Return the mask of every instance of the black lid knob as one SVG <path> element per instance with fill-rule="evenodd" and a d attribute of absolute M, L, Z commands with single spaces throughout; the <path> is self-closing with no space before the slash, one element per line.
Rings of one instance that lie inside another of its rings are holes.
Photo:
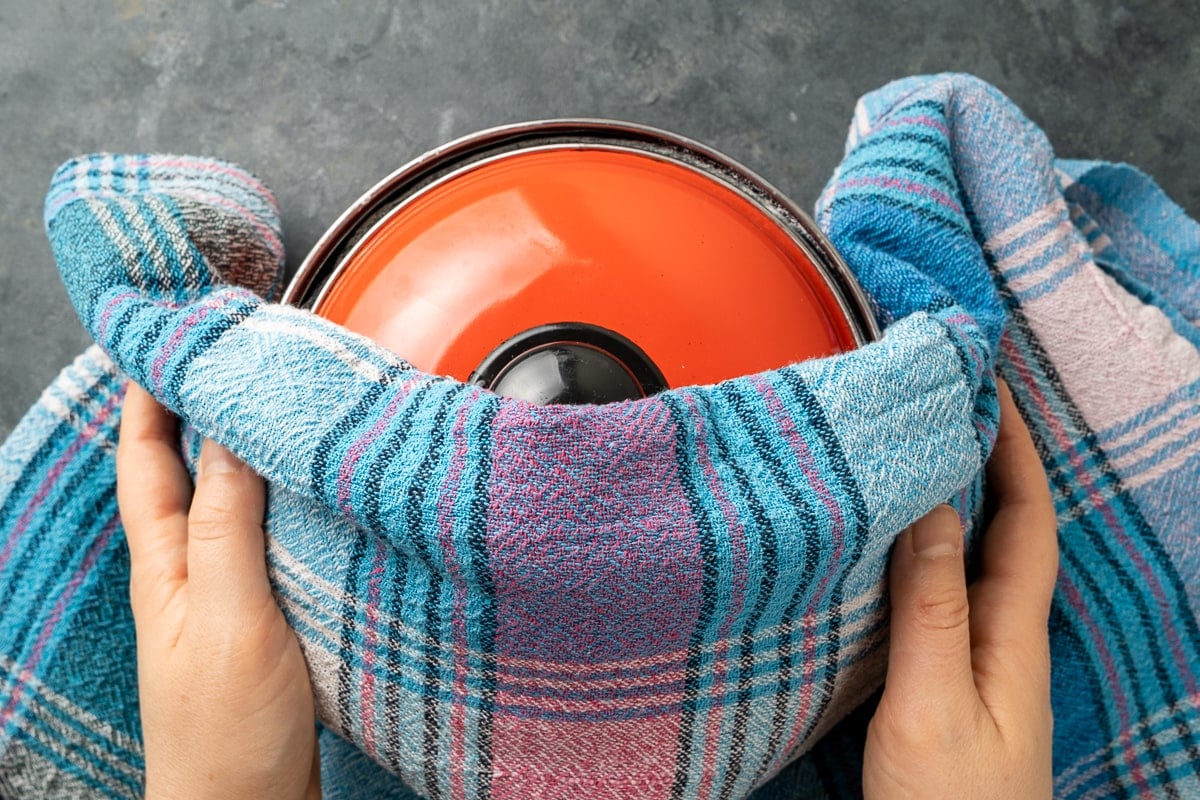
<path fill-rule="evenodd" d="M 645 397 L 667 388 L 665 379 L 643 351 L 620 334 L 587 323 L 557 323 L 527 330 L 507 341 L 489 355 L 471 377 L 472 381 L 504 396 L 540 404 L 601 404 Z"/>

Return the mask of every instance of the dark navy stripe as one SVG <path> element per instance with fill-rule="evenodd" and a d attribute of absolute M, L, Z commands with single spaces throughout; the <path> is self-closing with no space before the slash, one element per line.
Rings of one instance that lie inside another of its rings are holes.
<path fill-rule="evenodd" d="M 1055 639 L 1065 639 L 1070 644 L 1065 649 L 1082 655 L 1079 661 L 1086 674 L 1083 678 L 1089 686 L 1106 687 L 1108 680 L 1106 675 L 1096 668 L 1094 661 L 1086 657 L 1087 650 L 1086 635 L 1076 630 L 1083 622 L 1071 609 L 1069 603 L 1061 598 L 1061 593 L 1056 588 L 1050 610 L 1049 627 L 1051 634 L 1052 654 L 1061 648 L 1053 646 Z M 1118 727 L 1111 715 L 1109 707 L 1103 702 L 1103 692 L 1090 693 L 1072 693 L 1071 703 L 1082 701 L 1088 703 L 1094 716 L 1099 723 L 1096 729 L 1102 736 L 1099 744 L 1107 746 L 1109 735 L 1118 731 Z M 1117 781 L 1117 770 L 1107 759 L 1100 763 L 1110 778 L 1109 784 L 1116 786 Z M 1076 685 L 1076 677 L 1072 674 L 1069 678 L 1072 685 Z M 1054 683 L 1052 662 L 1052 688 Z"/>
<path fill-rule="evenodd" d="M 825 475 L 827 485 L 832 484 L 828 477 L 836 479 L 838 491 L 834 497 L 846 496 L 850 499 L 850 509 L 838 506 L 843 515 L 843 552 L 841 565 L 830 564 L 836 575 L 830 594 L 830 612 L 829 631 L 832 653 L 824 662 L 824 680 L 832 690 L 818 701 L 817 711 L 812 716 L 812 723 L 797 745 L 802 746 L 818 720 L 824 719 L 839 672 L 838 657 L 840 653 L 842 620 L 841 613 L 848 570 L 845 566 L 861 563 L 869 532 L 869 516 L 865 500 L 843 449 L 818 399 L 805 383 L 795 369 L 787 369 L 780 372 L 781 381 L 791 394 L 796 406 L 803 410 L 807 424 L 817 432 L 816 440 L 809 443 L 811 449 L 821 448 L 830 463 L 831 475 Z"/>
<path fill-rule="evenodd" d="M 6 537 L 12 535 L 12 527 L 29 506 L 33 497 L 23 497 L 31 482 L 38 487 L 50 469 L 47 463 L 59 458 L 82 434 L 66 422 L 60 422 L 25 465 L 0 509 L 0 521 Z M 23 542 L 32 542 L 32 546 L 23 548 L 16 559 L 12 559 L 4 566 L 8 575 L 23 576 L 29 568 L 29 561 L 37 557 L 37 540 L 46 523 L 58 523 L 62 504 L 75 497 L 78 485 L 96 477 L 95 469 L 108 455 L 107 451 L 95 446 L 95 435 L 104 430 L 103 426 L 93 434 L 89 446 L 90 451 L 88 458 L 65 487 L 60 479 L 52 488 L 33 518 L 42 515 L 43 524 L 31 524 L 22 535 Z M 24 591 L 29 589 L 17 580 L 7 584 L 0 596 L 0 608 L 8 608 L 19 585 Z M 42 572 L 48 576 L 58 576 L 60 571 Z M 53 506 L 46 506 L 50 498 L 55 498 Z M 78 455 L 72 459 L 72 465 L 79 462 Z"/>
<path fill-rule="evenodd" d="M 157 316 L 148 329 L 139 333 L 139 343 L 136 348 L 134 363 L 141 368 L 148 364 L 150 360 L 150 350 L 153 346 L 157 351 L 162 344 L 159 340 L 164 329 L 175 320 L 173 316 L 168 314 L 163 314 Z M 115 340 L 112 345 L 115 352 L 123 349 Z M 123 328 L 117 328 L 118 332 L 123 333 Z M 133 303 L 127 305 L 132 310 Z"/>
<path fill-rule="evenodd" d="M 40 700 L 41 711 L 39 715 L 30 719 L 31 723 L 37 725 L 48 735 L 65 742 L 60 734 L 40 722 L 51 715 L 61 724 L 80 736 L 86 743 L 82 749 L 77 745 L 70 745 L 71 749 L 89 760 L 95 768 L 136 790 L 141 789 L 136 779 L 120 771 L 111 759 L 104 759 L 105 755 L 112 756 L 137 769 L 143 769 L 144 763 L 140 754 L 113 741 L 47 700 Z M 109 492 L 98 497 L 95 504 L 85 512 L 92 519 L 100 521 L 99 525 L 90 532 L 81 530 L 77 546 L 73 551 L 63 552 L 51 575 L 60 577 L 69 573 L 72 556 L 81 558 L 117 512 L 116 493 Z M 110 563 L 114 554 L 123 552 L 122 537 L 113 535 L 102 555 L 107 555 Z M 28 631 L 31 636 L 47 621 L 39 616 L 29 621 L 37 623 Z M 47 600 L 53 596 L 43 591 L 35 595 Z M 98 557 L 94 568 L 102 569 L 103 559 Z M 118 565 L 121 571 L 127 574 L 127 565 Z M 41 694 L 31 688 L 33 694 Z M 124 732 L 132 738 L 133 734 Z"/>
<path fill-rule="evenodd" d="M 689 639 L 682 707 L 680 716 L 676 750 L 676 764 L 670 796 L 674 800 L 682 800 L 689 778 L 692 754 L 691 741 L 698 703 L 698 681 L 700 670 L 701 653 L 707 630 L 715 614 L 716 585 L 719 578 L 717 565 L 714 557 L 716 546 L 714 524 L 701 500 L 692 472 L 694 466 L 688 454 L 695 452 L 691 440 L 702 434 L 696 428 L 688 409 L 679 397 L 669 394 L 658 396 L 671 415 L 675 429 L 677 472 L 693 519 L 699 533 L 702 564 L 701 606 L 697 620 Z"/>
<path fill-rule="evenodd" d="M 129 256 L 124 253 L 116 242 L 106 236 L 106 240 L 120 253 L 122 283 L 128 281 L 136 290 L 143 291 L 151 290 L 154 286 L 157 270 L 152 263 L 147 251 L 124 208 L 118 202 L 106 199 L 101 201 L 112 218 L 120 234 L 126 238 L 136 254 L 136 262 L 142 275 L 142 284 L 138 286 L 131 272 L 131 262 Z M 145 200 L 136 198 L 126 198 L 134 204 L 134 214 L 140 213 Z"/>
<path fill-rule="evenodd" d="M 137 188 L 137 192 L 144 192 L 149 190 L 151 174 L 146 159 L 146 154 L 142 153 L 135 156 L 138 160 L 138 166 L 136 170 Z"/>
<path fill-rule="evenodd" d="M 25 547 L 6 567 L 13 576 L 35 576 L 42 580 L 22 582 L 15 580 L 7 585 L 0 597 L 0 608 L 9 609 L 14 595 L 19 588 L 24 595 L 46 602 L 54 596 L 49 590 L 58 579 L 66 573 L 71 562 L 81 556 L 79 550 L 94 541 L 112 514 L 99 519 L 103 510 L 115 502 L 115 460 L 106 450 L 94 446 L 94 437 L 88 446 L 86 459 L 72 458 L 71 465 L 75 469 L 69 480 L 58 480 L 46 500 L 51 501 L 40 516 L 40 521 L 23 532 Z M 68 516 L 63 512 L 80 499 L 94 494 L 91 502 L 82 510 L 81 519 L 91 520 L 96 526 L 74 540 L 78 547 L 62 549 L 52 564 L 46 564 L 46 553 L 42 552 L 41 543 Z M 29 639 L 34 635 L 37 625 L 43 621 L 39 614 L 27 613 L 20 620 L 19 626 L 13 629 L 14 660 L 24 659 Z"/>
<path fill-rule="evenodd" d="M 945 190 L 957 196 L 959 192 L 959 188 L 952 174 L 948 175 L 941 169 L 915 158 L 904 158 L 892 156 L 884 156 L 877 158 L 853 162 L 839 173 L 839 181 L 845 180 L 847 176 L 862 172 L 872 172 L 876 171 L 885 175 L 891 175 L 893 170 L 902 169 L 939 181 Z"/>
<path fill-rule="evenodd" d="M 960 338 L 961 334 L 937 317 L 933 317 L 946 331 L 948 340 L 954 349 L 957 356 L 957 364 L 959 373 L 967 386 L 972 388 L 978 381 L 970 355 Z M 976 443 L 979 464 L 985 463 L 991 451 L 992 443 L 986 439 L 979 427 L 972 424 L 971 431 Z M 986 386 L 982 386 L 976 393 L 974 410 L 978 411 L 981 407 L 980 400 L 989 397 L 996 397 L 995 392 Z M 993 424 L 993 430 L 998 427 L 998 420 L 987 420 Z"/>
<path fill-rule="evenodd" d="M 946 117 L 945 107 L 943 101 L 932 99 L 924 99 L 914 101 L 889 112 L 888 117 L 903 115 L 913 109 L 924 109 L 936 112 L 939 116 Z"/>
<path fill-rule="evenodd" d="M 420 647 L 423 653 L 423 682 L 420 690 L 423 700 L 423 727 L 422 742 L 423 770 L 426 792 L 429 800 L 439 800 L 442 796 L 437 756 L 439 747 L 438 718 L 439 693 L 432 690 L 436 679 L 438 657 L 435 649 L 422 640 Z M 440 573 L 430 570 L 429 583 L 423 606 L 426 612 L 427 635 L 436 638 L 441 624 L 441 617 L 437 608 L 443 581 Z"/>
<path fill-rule="evenodd" d="M 1061 541 L 1060 562 L 1067 573 L 1081 590 L 1086 590 L 1086 602 L 1089 610 L 1098 610 L 1107 616 L 1116 614 L 1115 607 L 1092 578 L 1087 565 L 1089 550 L 1081 547 L 1078 558 L 1074 549 L 1068 547 L 1066 539 Z M 1131 725 L 1147 717 L 1146 704 L 1141 700 L 1142 688 L 1133 654 L 1127 641 L 1121 636 L 1104 636 L 1104 643 L 1117 651 L 1125 677 L 1131 685 L 1132 692 L 1123 696 L 1131 700 L 1134 707 L 1131 711 Z M 1165 769 L 1165 761 L 1154 737 L 1147 737 L 1147 753 L 1155 771 Z M 1121 688 L 1109 686 L 1109 691 L 1116 695 L 1121 694 Z M 1079 525 L 1090 534 L 1095 534 L 1094 527 Z M 1090 649 L 1085 642 L 1081 652 L 1087 654 Z M 1118 733 L 1118 726 L 1108 729 Z M 1095 537 L 1089 534 L 1089 540 Z M 1151 635 L 1145 639 L 1154 639 Z"/>
<path fill-rule="evenodd" d="M 181 292 L 181 299 L 188 299 L 194 295 L 203 294 L 206 290 L 220 282 L 222 277 L 214 272 L 208 260 L 199 248 L 188 227 L 185 216 L 175 197 L 165 196 L 162 201 L 178 227 L 186 233 L 183 243 L 184 251 L 172 250 L 181 273 L 185 279 L 185 287 L 188 291 Z"/>
<path fill-rule="evenodd" d="M 103 797 L 111 797 L 113 789 L 110 785 L 102 783 L 95 777 L 94 773 L 85 770 L 65 758 L 62 752 L 55 751 L 21 728 L 14 726 L 13 740 L 21 743 L 33 753 L 41 757 L 46 762 L 83 783 Z M 138 797 L 138 793 L 129 793 L 128 797 Z M 55 789 L 66 789 L 56 784 Z M 5 788 L 5 783 L 0 783 L 0 788 Z M 5 779 L 0 775 L 0 781 Z M 44 774 L 39 770 L 39 775 Z M 17 798 L 17 794 L 12 797 Z"/>
<path fill-rule="evenodd" d="M 433 555 L 422 529 L 423 515 L 427 488 L 446 433 L 445 424 L 451 408 L 458 398 L 458 392 L 446 391 L 439 401 L 419 466 L 409 479 L 405 504 L 406 537 L 415 547 L 419 558 L 428 569 L 429 583 L 423 605 L 426 622 L 425 636 L 420 641 L 423 675 L 422 693 L 424 706 L 422 748 L 426 790 L 431 800 L 439 800 L 442 796 L 437 756 L 439 741 L 437 692 L 432 689 L 437 680 L 438 654 L 428 643 L 429 639 L 438 640 L 442 623 L 439 604 L 443 581 L 442 566 L 434 563 Z"/>
<path fill-rule="evenodd" d="M 753 410 L 748 408 L 746 400 L 736 391 L 733 384 L 723 384 L 718 389 L 738 414 L 739 419 L 754 444 L 757 455 L 770 466 L 769 473 L 779 490 L 784 494 L 795 513 L 800 517 L 799 526 L 800 530 L 813 530 L 814 514 L 783 466 L 774 455 L 770 438 L 762 428 Z M 768 769 L 780 747 L 783 734 L 788 724 L 787 707 L 790 696 L 791 675 L 796 663 L 792 647 L 799 627 L 782 638 L 779 645 L 781 664 L 775 705 L 768 742 L 763 758 L 755 772 L 756 780 Z M 818 567 L 818 559 L 813 547 L 805 543 L 803 568 L 784 614 L 784 619 L 789 621 L 795 618 L 805 593 L 811 586 Z"/>
<path fill-rule="evenodd" d="M 319 492 L 325 485 L 327 463 L 337 444 L 348 433 L 370 417 L 374 404 L 387 388 L 391 378 L 398 377 L 402 370 L 389 366 L 384 375 L 384 381 L 372 385 L 363 395 L 353 409 L 342 417 L 325 435 L 320 442 L 314 462 L 312 476 L 315 490 Z M 361 722 L 360 716 L 351 712 L 355 686 L 351 684 L 352 662 L 357 662 L 358 649 L 355 645 L 355 629 L 363 624 L 361 617 L 366 613 L 365 604 L 361 613 L 355 612 L 353 625 L 349 616 L 344 620 L 339 635 L 337 685 L 338 711 L 343 730 L 347 732 L 354 730 L 354 725 Z M 343 582 L 343 589 L 349 596 L 360 596 L 360 577 L 364 575 L 363 565 L 372 536 L 369 531 L 361 531 L 355 539 L 348 570 Z M 401 430 L 406 431 L 415 406 L 409 406 L 399 421 Z M 336 498 L 337 489 L 336 485 L 327 488 L 326 496 Z M 378 491 L 368 491 L 368 500 L 378 503 Z M 389 623 L 393 635 L 400 634 L 396 629 L 400 621 L 394 620 Z M 376 534 L 380 533 L 377 528 L 369 528 Z"/>
<path fill-rule="evenodd" d="M 742 465 L 732 455 L 718 424 L 712 430 L 716 454 L 719 460 L 730 468 L 734 476 L 736 489 L 750 508 L 751 517 L 761 548 L 762 579 L 757 600 L 739 638 L 736 655 L 739 673 L 736 702 L 728 767 L 718 795 L 719 800 L 729 800 L 745 765 L 746 723 L 749 716 L 755 651 L 753 645 L 754 631 L 758 630 L 767 606 L 774 597 L 778 576 L 778 546 L 776 532 Z M 696 395 L 708 419 L 715 419 L 711 393 Z"/>
<path fill-rule="evenodd" d="M 341 438 L 366 419 L 376 400 L 386 390 L 389 380 L 400 372 L 390 366 L 383 374 L 384 380 L 371 386 L 351 410 L 329 429 L 318 444 L 312 466 L 311 479 L 314 492 L 323 498 L 327 507 L 336 508 L 337 485 L 326 486 L 327 464 Z M 353 731 L 358 715 L 351 713 L 354 687 L 351 683 L 351 657 L 354 652 L 354 626 L 348 613 L 341 626 L 337 653 L 338 663 L 336 690 L 337 706 L 341 728 L 346 733 Z M 360 595 L 359 577 L 364 574 L 362 567 L 371 535 L 364 531 L 356 535 L 347 572 L 342 581 L 342 589 L 349 596 L 356 597 Z M 358 611 L 353 622 L 360 624 Z M 365 616 L 365 605 L 361 614 Z"/>
<path fill-rule="evenodd" d="M 1170 655 L 1164 652 L 1158 638 L 1153 616 L 1144 598 L 1145 592 L 1138 586 L 1138 578 L 1125 569 L 1123 555 L 1116 552 L 1105 530 L 1099 530 L 1085 514 L 1073 523 L 1085 537 L 1084 542 L 1060 536 L 1060 561 L 1072 570 L 1075 581 L 1085 593 L 1088 608 L 1102 615 L 1110 632 L 1104 637 L 1105 643 L 1117 651 L 1123 666 L 1123 674 L 1130 683 L 1132 691 L 1128 698 L 1133 703 L 1132 716 L 1140 720 L 1147 715 L 1148 706 L 1142 698 L 1146 689 L 1139 679 L 1140 671 L 1127 642 L 1128 614 L 1123 618 L 1110 597 L 1094 580 L 1088 566 L 1089 554 L 1100 555 L 1127 596 L 1121 608 L 1134 611 L 1143 633 L 1143 639 L 1153 651 L 1152 667 L 1163 697 L 1171 697 L 1174 693 L 1162 659 Z M 1048 470 L 1049 481 L 1057 496 L 1069 502 L 1083 491 L 1061 471 Z M 1066 407 L 1071 418 L 1079 412 L 1066 398 L 1057 375 L 1043 371 L 1044 380 L 1038 383 L 1058 395 L 1058 401 Z M 1029 427 L 1041 454 L 1058 451 L 1046 448 L 1047 436 L 1032 416 Z M 1026 333 L 1024 318 L 1015 313 L 1010 320 L 1010 335 L 1019 336 Z M 1027 358 L 1038 360 L 1045 357 L 1031 337 L 1023 346 Z M 1116 479 L 1104 464 L 1099 489 L 1104 492 L 1103 484 Z M 1162 763 L 1161 753 L 1151 739 L 1148 749 L 1155 763 Z M 1096 439 L 1090 433 L 1072 438 L 1077 443 Z M 1020 381 L 1012 385 L 1020 387 Z"/>
<path fill-rule="evenodd" d="M 125 180 L 126 182 L 127 169 L 125 163 L 126 158 L 124 154 L 114 154 L 113 167 L 110 172 L 113 191 L 123 195 L 126 191 Z"/>
<path fill-rule="evenodd" d="M 1005 285 L 1000 284 L 1001 296 L 1010 304 L 1010 332 L 1027 357 L 1034 360 L 1045 379 L 1044 383 L 1067 412 L 1071 423 L 1078 433 L 1073 439 L 1085 460 L 1092 459 L 1096 466 L 1097 490 L 1103 493 L 1109 484 L 1114 487 L 1109 505 L 1125 519 L 1124 528 L 1163 586 L 1174 595 L 1168 614 L 1175 623 L 1182 645 L 1200 643 L 1200 631 L 1187 603 L 1187 595 L 1177 571 L 1132 499 L 1122 486 L 1097 438 L 1065 391 L 1060 377 L 1037 341 L 1022 311 Z M 1174 683 L 1168 677 L 1166 664 L 1174 664 L 1174 657 L 1158 636 L 1160 622 L 1150 610 L 1145 591 L 1138 586 L 1140 578 L 1124 568 L 1126 557 L 1109 538 L 1091 527 L 1082 525 L 1085 518 L 1080 517 L 1081 527 L 1088 531 L 1091 544 L 1113 569 L 1124 589 L 1129 592 L 1139 618 L 1148 634 L 1146 638 L 1152 648 L 1156 677 L 1164 697 L 1180 699 Z M 1061 474 L 1053 481 L 1059 484 L 1059 495 L 1074 506 L 1084 492 Z M 1126 620 L 1116 613 L 1110 619 L 1114 629 L 1112 638 L 1124 641 Z M 1189 735 L 1184 743 L 1190 752 L 1197 747 L 1195 735 Z M 1200 662 L 1193 651 L 1189 664 Z M 1107 597 L 1097 595 L 1097 602 L 1107 602 Z"/>
<path fill-rule="evenodd" d="M 867 138 L 859 143 L 846 158 L 846 162 L 849 167 L 853 167 L 854 160 L 861 157 L 862 153 L 881 146 L 893 145 L 899 142 L 911 143 L 929 146 L 941 153 L 948 161 L 952 159 L 952 155 L 945 139 L 932 133 L 921 133 L 897 126 L 897 129 L 888 129 L 881 132 L 872 131 L 867 134 Z"/>
<path fill-rule="evenodd" d="M 405 479 L 404 528 L 403 535 L 415 548 L 418 556 L 432 572 L 440 572 L 444 568 L 440 565 L 435 565 L 433 555 L 423 529 L 424 505 L 433 471 L 447 436 L 446 421 L 453 406 L 460 401 L 460 392 L 450 389 L 443 392 L 437 399 L 429 434 L 424 442 L 415 442 L 401 436 L 399 432 L 389 440 L 387 450 L 378 457 L 384 461 L 390 461 L 401 448 L 411 449 L 422 447 L 421 459 L 416 469 Z M 448 384 L 439 384 L 439 388 L 444 388 Z"/>
<path fill-rule="evenodd" d="M 238 325 L 254 313 L 261 306 L 258 301 L 239 296 L 228 300 L 223 306 L 216 308 L 188 334 L 186 341 L 187 345 L 183 353 L 174 352 L 163 366 L 164 370 L 171 369 L 163 389 L 163 399 L 168 401 L 176 408 L 180 407 L 179 393 L 194 361 L 216 344 L 225 333 Z M 218 319 L 209 322 L 213 313 L 217 314 Z"/>
<path fill-rule="evenodd" d="M 498 625 L 498 608 L 488 549 L 487 532 L 492 463 L 492 427 L 499 408 L 499 400 L 490 396 L 481 396 L 480 402 L 485 404 L 479 420 L 477 438 L 480 443 L 476 452 L 470 455 L 479 466 L 470 504 L 470 528 L 467 535 L 472 561 L 473 573 L 478 586 L 482 609 L 479 616 L 480 630 L 480 650 L 487 656 L 482 667 L 482 684 L 483 694 L 478 726 L 478 750 L 480 762 L 475 772 L 478 778 L 476 796 L 483 800 L 490 800 L 492 787 L 493 761 L 492 757 L 495 703 L 497 694 L 497 681 L 495 655 L 495 641 Z"/>
<path fill-rule="evenodd" d="M 847 213 L 849 218 L 855 220 L 872 220 L 878 212 L 875 206 L 882 205 L 911 213 L 945 231 L 964 237 L 969 236 L 969 231 L 958 216 L 952 214 L 947 210 L 943 213 L 936 213 L 927 206 L 918 205 L 895 196 L 885 195 L 869 189 L 855 189 L 853 194 L 843 194 L 831 201 L 825 208 L 827 214 L 831 215 L 837 210 L 850 207 Z M 841 220 L 836 220 L 830 227 L 838 223 L 849 224 Z M 894 236 L 894 228 L 888 230 L 888 235 Z M 852 208 L 859 205 L 862 209 Z M 867 232 L 864 227 L 861 232 Z"/>
<path fill-rule="evenodd" d="M 356 629 L 362 626 L 367 607 L 363 603 L 358 611 L 344 608 L 338 638 L 337 658 L 338 662 L 336 687 L 337 708 L 339 723 L 344 735 L 351 736 L 360 729 L 361 717 L 353 712 L 354 686 L 351 681 L 351 655 L 360 649 L 355 647 Z M 351 597 L 360 597 L 359 579 L 365 572 L 362 567 L 371 538 L 369 534 L 363 532 L 354 538 L 350 561 L 341 584 L 342 593 Z"/>
<path fill-rule="evenodd" d="M 125 341 L 129 335 L 138 336 L 139 348 L 144 342 L 141 331 L 134 330 L 132 319 L 141 310 L 137 303 L 123 302 L 115 315 L 110 318 L 106 327 L 107 341 L 103 342 L 102 346 L 111 353 L 118 354 L 123 353 L 125 346 Z M 149 374 L 143 362 L 130 365 L 133 369 L 140 370 L 145 376 Z M 164 315 L 168 319 L 172 319 L 168 316 Z M 99 327 L 97 323 L 96 333 Z"/>
<path fill-rule="evenodd" d="M 329 480 L 329 466 L 331 459 L 336 463 L 339 459 L 333 459 L 334 454 L 340 452 L 336 446 L 347 434 L 368 418 L 378 398 L 404 371 L 400 368 L 389 365 L 382 371 L 380 382 L 371 384 L 355 405 L 331 426 L 321 438 L 315 449 L 310 471 L 310 481 L 313 491 L 326 506 L 332 509 L 338 508 L 338 490 L 335 472 L 333 481 Z"/>
<path fill-rule="evenodd" d="M 383 527 L 380 504 L 383 493 L 383 478 L 387 468 L 393 465 L 397 456 L 406 448 L 414 446 L 410 439 L 414 419 L 423 408 L 435 384 L 427 381 L 419 385 L 404 402 L 404 408 L 386 433 L 384 440 L 364 465 L 361 460 L 356 472 L 366 472 L 363 485 L 365 497 L 362 514 L 365 525 L 372 530 L 381 531 Z M 386 403 L 383 403 L 379 414 L 386 412 Z"/>
<path fill-rule="evenodd" d="M 817 431 L 818 439 L 831 463 L 833 474 L 838 478 L 839 484 L 850 500 L 850 505 L 857 528 L 856 547 L 864 547 L 869 524 L 869 514 L 866 502 L 844 450 L 818 398 L 803 380 L 797 370 L 793 368 L 780 371 L 781 380 L 791 391 L 798 404 L 803 410 L 810 425 Z M 857 556 L 860 550 L 852 550 L 853 554 Z M 857 563 L 856 557 L 850 563 Z"/>
<path fill-rule="evenodd" d="M 177 251 L 167 233 L 159 215 L 144 197 L 139 197 L 136 202 L 135 211 L 145 224 L 151 238 L 151 243 L 141 243 L 144 248 L 155 248 L 165 263 L 167 274 L 161 274 L 159 268 L 153 267 L 149 273 L 153 284 L 147 287 L 153 294 L 161 297 L 169 294 L 174 303 L 183 303 L 190 299 L 189 289 L 196 285 L 196 281 L 187 274 Z M 167 213 L 185 233 L 188 227 L 167 196 L 158 195 L 165 205 Z M 147 249 L 142 258 L 144 262 L 151 261 L 150 255 L 151 251 Z M 185 234 L 185 241 L 190 242 L 190 234 Z M 193 268 L 193 276 L 199 271 Z"/>

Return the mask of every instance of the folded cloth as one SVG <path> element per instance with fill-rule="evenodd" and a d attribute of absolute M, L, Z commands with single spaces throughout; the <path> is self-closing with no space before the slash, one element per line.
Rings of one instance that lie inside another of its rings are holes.
<path fill-rule="evenodd" d="M 126 374 L 187 421 L 181 446 L 193 462 L 201 435 L 218 439 L 269 479 L 268 560 L 282 608 L 301 638 L 317 694 L 328 796 L 503 797 L 745 797 L 808 751 L 757 797 L 855 793 L 855 732 L 869 708 L 812 745 L 880 684 L 886 634 L 882 575 L 893 536 L 936 503 L 952 497 L 972 534 L 980 517 L 981 467 L 996 434 L 995 366 L 1008 378 L 1049 471 L 1059 508 L 1064 562 L 1052 617 L 1057 789 L 1064 797 L 1194 792 L 1198 790 L 1198 553 L 1200 229 L 1130 168 L 1054 160 L 1043 135 L 994 89 L 964 75 L 898 81 L 860 101 L 844 162 L 820 201 L 818 219 L 864 285 L 886 330 L 882 340 L 850 354 L 607 407 L 535 407 L 414 370 L 399 358 L 329 322 L 261 299 L 275 292 L 283 258 L 273 200 L 253 176 L 220 161 L 99 155 L 70 162 L 56 174 L 47 203 L 47 229 L 72 301 L 98 343 L 58 377 L 0 450 L 0 780 L 5 796 L 138 796 L 142 773 L 125 549 L 114 502 L 112 450 Z"/>

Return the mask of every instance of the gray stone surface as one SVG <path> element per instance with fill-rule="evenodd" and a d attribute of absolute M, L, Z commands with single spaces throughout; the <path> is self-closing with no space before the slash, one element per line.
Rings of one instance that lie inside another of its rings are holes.
<path fill-rule="evenodd" d="M 61 288 L 41 228 L 41 202 L 53 169 L 75 153 L 97 150 L 186 152 L 219 156 L 245 164 L 274 188 L 281 203 L 292 269 L 324 229 L 357 195 L 407 159 L 452 137 L 504 122 L 563 115 L 610 116 L 662 126 L 714 145 L 759 172 L 808 207 L 838 160 L 856 96 L 899 76 L 943 70 L 970 71 L 998 85 L 1047 130 L 1060 155 L 1130 161 L 1149 171 L 1193 216 L 1200 212 L 1200 7 L 1196 0 L 1021 0 L 788 2 L 784 0 L 663 0 L 659 2 L 542 0 L 300 2 L 296 0 L 104 0 L 0 0 L 0 437 L 5 436 L 43 387 L 88 341 Z"/>

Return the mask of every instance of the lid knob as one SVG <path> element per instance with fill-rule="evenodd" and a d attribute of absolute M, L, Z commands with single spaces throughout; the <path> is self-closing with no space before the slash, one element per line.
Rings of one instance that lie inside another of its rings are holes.
<path fill-rule="evenodd" d="M 585 323 L 571 322 L 540 326 L 516 335 L 502 344 L 487 357 L 470 378 L 473 382 L 503 396 L 539 404 L 601 404 L 645 397 L 667 388 L 665 379 L 645 353 L 629 340 L 613 331 Z"/>

